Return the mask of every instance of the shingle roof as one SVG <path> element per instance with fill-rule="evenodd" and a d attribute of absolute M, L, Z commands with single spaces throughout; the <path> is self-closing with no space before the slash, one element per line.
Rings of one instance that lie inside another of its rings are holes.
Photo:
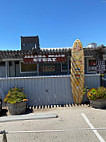
<path fill-rule="evenodd" d="M 61 49 L 57 50 L 58 49 L 54 50 L 55 49 L 51 50 L 49 50 L 45 49 L 47 50 L 43 49 L 44 50 L 40 49 L 39 51 L 33 50 L 19 50 L 15 51 L 11 50 L 4 51 L 0 51 L 0 59 L 17 59 L 15 58 L 19 59 L 23 58 L 24 55 L 30 55 L 35 54 L 39 52 L 39 54 L 64 54 L 62 53 L 66 54 L 70 54 L 71 52 L 71 50 L 69 49 L 65 49 L 59 50 Z"/>
<path fill-rule="evenodd" d="M 71 49 L 73 48 L 64 48 L 62 49 L 48 49 L 50 50 L 46 49 L 40 49 L 38 52 L 36 49 L 32 50 L 20 50 L 14 51 L 12 50 L 0 51 L 0 57 L 1 61 L 3 59 L 22 59 L 24 55 L 30 55 L 35 54 L 39 52 L 39 54 L 66 54 L 71 56 Z M 96 48 L 84 48 L 84 55 L 87 56 L 95 56 L 93 55 L 97 56 L 98 59 L 98 53 L 100 52 L 104 52 L 102 53 L 106 54 L 106 46 L 100 46 Z"/>

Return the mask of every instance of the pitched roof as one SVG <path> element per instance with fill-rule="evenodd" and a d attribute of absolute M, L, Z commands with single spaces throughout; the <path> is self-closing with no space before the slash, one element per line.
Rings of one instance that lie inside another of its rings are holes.
<path fill-rule="evenodd" d="M 43 48 L 39 49 L 39 51 L 35 49 L 33 50 L 16 50 L 18 51 L 12 50 L 0 51 L 0 60 L 5 59 L 22 59 L 24 55 L 30 55 L 38 53 L 41 54 L 66 54 L 71 56 L 71 49 L 73 48 L 60 48 L 62 49 L 58 48 L 60 49 L 56 48 L 56 49 L 54 48 L 50 49 L 50 48 L 48 49 Z M 101 45 L 103 46 L 99 46 L 96 48 L 84 48 L 84 55 L 87 56 L 94 56 L 94 55 L 98 58 L 99 53 L 101 54 L 102 53 L 106 54 L 106 46 Z"/>

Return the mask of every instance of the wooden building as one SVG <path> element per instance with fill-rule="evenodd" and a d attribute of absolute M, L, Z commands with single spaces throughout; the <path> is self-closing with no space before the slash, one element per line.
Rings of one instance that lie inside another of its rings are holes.
<path fill-rule="evenodd" d="M 71 57 L 71 48 L 64 48 L 50 49 L 40 48 L 39 39 L 38 35 L 34 37 L 21 37 L 21 50 L 13 51 L 14 50 L 0 51 L 0 77 L 16 77 L 33 76 L 52 75 L 63 75 L 70 74 L 71 65 L 70 61 Z M 100 73 L 100 72 L 105 74 L 106 72 L 106 46 L 102 45 L 99 46 L 95 48 L 94 47 L 90 47 L 84 48 L 85 66 L 85 74 L 93 74 Z"/>

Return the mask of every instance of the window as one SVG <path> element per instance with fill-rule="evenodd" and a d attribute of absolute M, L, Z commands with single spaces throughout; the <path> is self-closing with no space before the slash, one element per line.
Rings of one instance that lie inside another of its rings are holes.
<path fill-rule="evenodd" d="M 15 61 L 15 64 L 19 64 L 19 61 Z"/>
<path fill-rule="evenodd" d="M 26 44 L 22 44 L 22 46 L 26 46 Z"/>
<path fill-rule="evenodd" d="M 22 61 L 21 63 L 21 73 L 32 73 L 30 72 L 34 73 L 32 72 L 37 72 L 37 64 L 24 64 Z"/>
<path fill-rule="evenodd" d="M 9 62 L 9 66 L 12 66 L 12 62 L 10 60 Z"/>
<path fill-rule="evenodd" d="M 0 66 L 5 66 L 5 62 L 0 62 Z"/>
<path fill-rule="evenodd" d="M 67 63 L 61 63 L 61 71 L 64 72 L 68 70 Z"/>
<path fill-rule="evenodd" d="M 46 65 L 44 66 L 43 67 L 43 72 L 54 72 L 55 70 L 55 66 L 51 65 Z"/>

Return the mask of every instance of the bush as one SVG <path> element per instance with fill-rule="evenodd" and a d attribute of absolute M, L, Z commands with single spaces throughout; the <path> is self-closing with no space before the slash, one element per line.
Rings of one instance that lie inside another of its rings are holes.
<path fill-rule="evenodd" d="M 85 95 L 87 95 L 87 94 L 90 89 L 89 89 L 86 85 L 84 89 L 83 87 L 83 91 L 82 93 L 83 97 Z"/>
<path fill-rule="evenodd" d="M 100 98 L 106 99 L 106 88 L 104 87 L 99 87 L 97 91 L 97 97 Z"/>
<path fill-rule="evenodd" d="M 20 89 L 16 87 L 13 88 L 8 91 L 8 93 L 5 98 L 4 101 L 5 102 L 9 103 L 14 104 L 18 102 L 20 102 L 27 101 L 26 96 L 23 91 L 23 88 Z"/>
<path fill-rule="evenodd" d="M 99 87 L 98 89 L 94 88 L 90 89 L 88 93 L 87 94 L 88 99 L 91 100 L 104 99 L 106 99 L 106 88 L 104 87 Z"/>

